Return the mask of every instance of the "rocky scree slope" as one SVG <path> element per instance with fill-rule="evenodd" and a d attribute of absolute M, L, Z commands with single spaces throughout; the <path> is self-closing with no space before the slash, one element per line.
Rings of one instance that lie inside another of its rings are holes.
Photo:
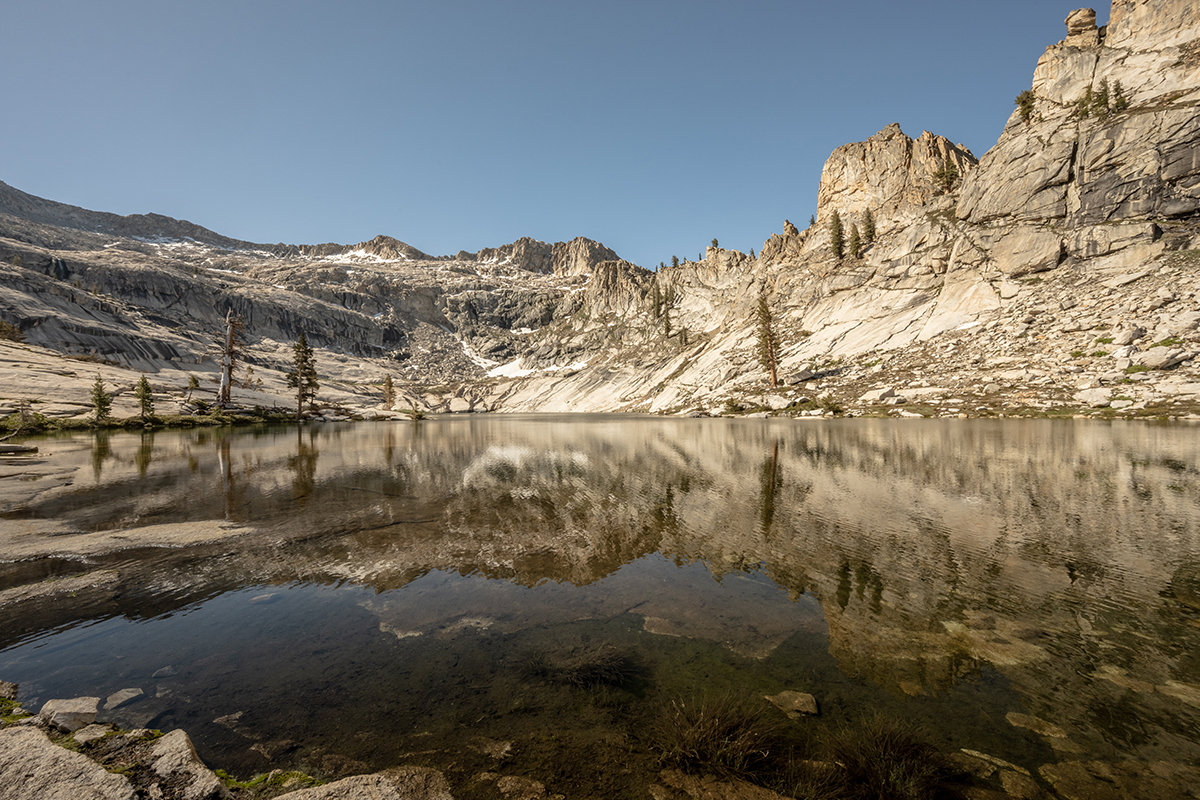
<path fill-rule="evenodd" d="M 377 406 L 384 374 L 400 380 L 399 406 L 434 410 L 722 412 L 737 408 L 799 414 L 860 413 L 963 415 L 1090 413 L 1185 416 L 1196 412 L 1200 389 L 1196 370 L 1200 236 L 1200 12 L 1189 2 L 1114 1 L 1108 27 L 1099 29 L 1089 8 L 1070 13 L 1065 40 L 1049 47 L 996 145 L 981 158 L 929 131 L 912 140 L 895 125 L 833 152 L 822 172 L 815 223 L 802 231 L 787 221 L 756 257 L 720 248 L 651 274 L 587 238 L 552 245 L 526 238 L 499 248 L 434 257 L 384 235 L 356 245 L 262 245 L 226 239 L 195 225 L 153 215 L 117 217 L 42 200 L 0 184 L 0 318 L 20 327 L 31 346 L 154 373 L 163 391 L 182 386 L 188 372 L 214 374 L 213 347 L 227 309 L 246 321 L 247 359 L 255 373 L 243 402 L 287 404 L 280 375 L 301 330 L 317 348 L 325 399 L 357 407 Z M 783 388 L 770 389 L 755 354 L 755 306 L 766 296 L 781 336 Z M 873 217 L 877 235 L 857 253 L 834 256 L 829 229 L 835 210 L 847 231 Z M 90 382 L 90 366 L 71 370 L 81 387 Z M 0 363 L 19 363 L 22 356 L 6 345 Z"/>

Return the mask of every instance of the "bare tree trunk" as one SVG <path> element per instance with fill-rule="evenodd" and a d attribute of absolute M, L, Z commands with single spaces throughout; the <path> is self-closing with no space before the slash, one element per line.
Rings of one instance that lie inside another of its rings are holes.
<path fill-rule="evenodd" d="M 234 324 L 232 316 L 232 310 L 228 310 L 226 317 L 226 329 L 222 353 L 222 370 L 218 401 L 221 406 L 228 406 L 231 402 L 232 377 L 234 365 Z"/>

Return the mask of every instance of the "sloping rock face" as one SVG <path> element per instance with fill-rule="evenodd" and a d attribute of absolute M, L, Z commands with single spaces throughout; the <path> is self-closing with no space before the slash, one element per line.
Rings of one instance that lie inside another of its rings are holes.
<path fill-rule="evenodd" d="M 1093 15 L 1068 17 L 1068 37 L 1044 53 L 1034 73 L 1032 113 L 1026 118 L 1019 109 L 1011 116 L 996 147 L 985 155 L 978 170 L 965 181 L 957 213 L 962 220 L 984 225 L 1013 220 L 1063 220 L 1072 228 L 1108 223 L 1130 218 L 1177 217 L 1200 210 L 1200 120 L 1196 112 L 1200 86 L 1200 62 L 1194 45 L 1200 30 L 1195 2 L 1114 2 L 1108 31 L 1096 30 Z"/>

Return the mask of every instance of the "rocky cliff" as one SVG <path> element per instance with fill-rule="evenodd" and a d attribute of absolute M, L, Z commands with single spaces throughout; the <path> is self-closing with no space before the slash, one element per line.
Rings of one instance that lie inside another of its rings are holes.
<path fill-rule="evenodd" d="M 385 374 L 402 380 L 404 402 L 436 410 L 721 412 L 739 407 L 815 415 L 832 412 L 909 414 L 1116 413 L 1176 416 L 1194 413 L 1200 400 L 1200 375 L 1196 371 L 1200 235 L 1200 13 L 1195 2 L 1115 0 L 1106 29 L 1088 8 L 1070 12 L 1063 40 L 1047 48 L 994 147 L 980 158 L 930 131 L 911 139 L 896 125 L 834 151 L 822 171 L 816 219 L 805 231 L 786 221 L 755 256 L 709 247 L 702 259 L 649 273 L 588 238 L 550 244 L 526 238 L 500 247 L 435 257 L 388 236 L 355 245 L 263 245 L 227 239 L 190 223 L 152 215 L 119 217 L 43 200 L 0 186 L 0 318 L 19 327 L 32 346 L 153 372 L 167 391 L 185 381 L 187 372 L 211 371 L 211 344 L 227 309 L 247 320 L 248 356 L 270 393 L 286 365 L 291 341 L 303 331 L 321 348 L 319 368 L 343 401 L 372 406 Z M 767 299 L 783 344 L 780 368 L 789 385 L 771 389 L 755 356 L 754 310 L 760 296 Z M 859 250 L 835 254 L 830 226 L 835 210 L 846 229 L 860 231 Z"/>

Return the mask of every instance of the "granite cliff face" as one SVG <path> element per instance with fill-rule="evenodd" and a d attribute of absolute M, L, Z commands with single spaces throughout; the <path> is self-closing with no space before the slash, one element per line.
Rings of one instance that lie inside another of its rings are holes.
<path fill-rule="evenodd" d="M 1200 375 L 1196 372 L 1200 236 L 1200 14 L 1197 3 L 1115 0 L 1106 29 L 1088 8 L 1069 13 L 1064 40 L 1048 48 L 995 146 L 980 158 L 929 131 L 911 139 L 896 125 L 834 151 L 822 171 L 815 224 L 802 231 L 787 221 L 756 256 L 710 247 L 702 259 L 650 273 L 587 238 L 552 244 L 526 239 L 477 252 L 435 257 L 385 235 L 356 245 L 263 245 L 227 239 L 190 223 L 152 215 L 120 217 L 41 200 L 0 184 L 0 316 L 19 327 L 32 345 L 156 373 L 167 392 L 192 373 L 212 371 L 211 344 L 227 309 L 247 320 L 248 359 L 270 396 L 300 331 L 321 348 L 318 365 L 335 400 L 362 408 L 376 403 L 384 374 L 403 380 L 401 402 L 439 410 L 719 412 L 736 405 L 803 413 L 984 414 L 1109 409 L 1168 416 L 1193 413 L 1200 402 Z M 790 385 L 770 390 L 755 356 L 754 309 L 760 295 L 769 299 L 784 346 L 780 366 Z M 835 210 L 845 226 L 865 232 L 868 210 L 877 234 L 856 253 L 833 254 L 829 223 Z"/>

